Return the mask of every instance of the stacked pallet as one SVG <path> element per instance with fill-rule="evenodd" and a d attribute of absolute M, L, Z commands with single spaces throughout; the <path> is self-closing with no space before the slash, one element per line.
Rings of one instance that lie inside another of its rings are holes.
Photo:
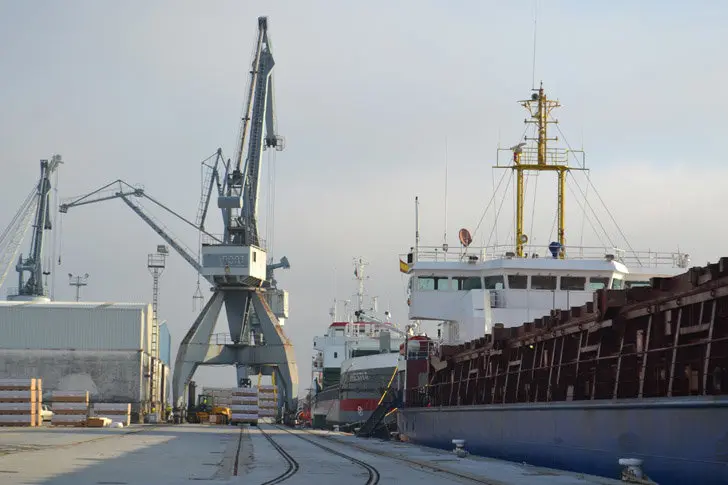
<path fill-rule="evenodd" d="M 120 423 L 125 426 L 129 426 L 131 422 L 131 403 L 93 403 L 93 416 L 99 418 L 108 418 L 112 423 L 115 422 Z"/>
<path fill-rule="evenodd" d="M 258 419 L 258 390 L 254 387 L 248 388 L 233 388 L 231 391 L 231 423 L 257 423 Z"/>
<path fill-rule="evenodd" d="M 50 424 L 56 426 L 73 426 L 82 427 L 86 425 L 89 409 L 89 395 L 88 391 L 54 391 L 52 394 L 52 402 L 53 416 Z"/>
<path fill-rule="evenodd" d="M 35 426 L 40 424 L 40 413 L 39 394 L 37 388 L 41 379 L 0 379 L 0 426 Z"/>
<path fill-rule="evenodd" d="M 259 409 L 258 414 L 259 418 L 267 422 L 275 421 L 278 412 L 277 393 L 276 385 L 259 385 L 258 402 Z"/>
<path fill-rule="evenodd" d="M 232 403 L 232 389 L 228 388 L 220 388 L 202 387 L 202 394 L 205 395 L 211 396 L 212 400 L 214 406 L 231 407 Z"/>

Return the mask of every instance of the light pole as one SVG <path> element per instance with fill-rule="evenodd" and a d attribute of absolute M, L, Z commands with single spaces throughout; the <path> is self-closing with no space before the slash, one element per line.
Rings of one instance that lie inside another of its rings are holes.
<path fill-rule="evenodd" d="M 77 303 L 80 299 L 80 287 L 88 285 L 87 281 L 90 275 L 87 273 L 82 276 L 75 276 L 69 272 L 69 285 L 77 287 L 75 291 L 76 293 L 75 300 Z"/>
<path fill-rule="evenodd" d="M 169 254 L 167 246 L 158 244 L 156 252 L 148 254 L 148 262 L 147 267 L 153 278 L 152 324 L 151 348 L 150 351 L 150 401 L 152 406 L 156 411 L 156 404 L 159 403 L 158 398 L 160 393 L 157 385 L 159 378 L 156 372 L 156 367 L 159 356 L 159 340 L 158 307 L 159 279 L 165 268 L 166 264 L 166 258 Z"/>

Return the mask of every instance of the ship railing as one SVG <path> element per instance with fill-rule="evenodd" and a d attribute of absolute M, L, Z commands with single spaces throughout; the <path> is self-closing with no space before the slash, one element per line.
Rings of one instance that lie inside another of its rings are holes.
<path fill-rule="evenodd" d="M 224 234 L 218 233 L 205 233 L 201 233 L 200 241 L 201 245 L 205 246 L 212 245 L 224 245 Z M 263 250 L 266 250 L 266 240 L 259 237 L 257 247 Z"/>
<path fill-rule="evenodd" d="M 20 296 L 20 291 L 18 287 L 12 287 L 8 288 L 6 293 L 8 297 L 13 298 L 11 297 L 16 297 Z M 44 287 L 42 291 L 42 295 L 37 295 L 40 296 L 47 297 L 49 296 L 49 292 L 47 287 Z"/>
<path fill-rule="evenodd" d="M 211 335 L 210 344 L 219 345 L 229 345 L 234 343 L 229 333 L 216 333 Z"/>
<path fill-rule="evenodd" d="M 648 250 L 634 251 L 615 247 L 593 246 L 566 246 L 565 259 L 586 260 L 612 260 L 622 263 L 631 268 L 640 267 L 663 267 L 688 268 L 690 261 L 689 255 L 682 252 L 665 252 Z M 401 259 L 409 263 L 416 262 L 474 262 L 501 259 L 516 259 L 515 248 L 511 245 L 496 245 L 464 248 L 459 246 L 448 247 L 444 246 L 421 246 L 409 253 L 400 255 Z M 554 258 L 547 246 L 539 245 L 525 245 L 523 249 L 525 259 Z"/>
<path fill-rule="evenodd" d="M 577 159 L 581 158 L 580 165 L 584 167 L 583 152 L 579 151 L 572 151 L 565 148 L 555 147 L 545 149 L 545 165 L 562 166 L 568 165 L 569 157 L 572 153 Z M 539 149 L 535 146 L 527 146 L 521 148 L 519 164 L 524 165 L 539 165 Z M 499 149 L 498 152 L 496 166 L 504 168 L 513 166 L 513 158 L 511 149 Z"/>

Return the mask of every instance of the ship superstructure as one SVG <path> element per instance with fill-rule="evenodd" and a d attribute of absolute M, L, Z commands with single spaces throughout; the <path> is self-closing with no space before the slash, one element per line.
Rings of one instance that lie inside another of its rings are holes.
<path fill-rule="evenodd" d="M 525 137 L 525 141 L 507 149 L 511 156 L 508 164 L 497 163 L 496 168 L 511 169 L 516 175 L 515 244 L 473 247 L 470 232 L 463 228 L 459 234 L 461 248 L 420 245 L 418 227 L 415 245 L 403 258 L 401 265 L 403 271 L 409 274 L 409 318 L 413 320 L 435 320 L 443 322 L 441 340 L 446 343 L 461 343 L 481 337 L 496 323 L 513 326 L 544 315 L 553 310 L 583 305 L 592 299 L 593 292 L 599 289 L 625 289 L 638 286 L 648 286 L 650 278 L 673 276 L 685 272 L 689 264 L 689 255 L 680 252 L 668 253 L 627 250 L 615 247 L 580 247 L 567 245 L 565 223 L 565 192 L 566 174 L 572 170 L 584 170 L 583 164 L 573 167 L 567 161 L 576 156 L 570 150 L 548 146 L 547 126 L 555 121 L 550 118 L 551 111 L 561 104 L 549 99 L 542 85 L 530 99 L 520 102 L 529 112 L 526 124 L 535 124 L 537 137 Z M 557 209 L 557 240 L 542 246 L 529 245 L 529 236 L 524 233 L 524 174 L 529 172 L 556 172 L 558 182 Z"/>

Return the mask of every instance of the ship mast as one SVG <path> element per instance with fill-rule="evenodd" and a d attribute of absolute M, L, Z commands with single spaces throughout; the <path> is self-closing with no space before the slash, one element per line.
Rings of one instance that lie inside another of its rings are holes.
<path fill-rule="evenodd" d="M 552 100 L 547 97 L 542 84 L 534 91 L 530 99 L 518 102 L 529 112 L 530 118 L 523 120 L 527 124 L 536 124 L 537 132 L 537 137 L 525 137 L 524 141 L 535 141 L 536 147 L 529 147 L 526 142 L 521 143 L 509 149 L 513 152 L 513 163 L 507 167 L 499 166 L 499 168 L 510 168 L 516 172 L 516 257 L 524 257 L 524 247 L 528 241 L 528 236 L 524 231 L 524 207 L 525 203 L 524 178 L 524 173 L 528 171 L 555 171 L 558 175 L 558 188 L 557 211 L 558 229 L 557 233 L 558 241 L 550 245 L 554 256 L 563 259 L 565 254 L 565 185 L 567 172 L 574 169 L 568 165 L 568 152 L 564 149 L 548 147 L 548 141 L 557 141 L 558 137 L 548 137 L 547 130 L 548 125 L 558 123 L 556 119 L 550 119 L 551 111 L 561 106 L 558 100 Z"/>
<path fill-rule="evenodd" d="M 364 275 L 364 269 L 369 263 L 365 260 L 360 257 L 354 259 L 355 271 L 354 270 L 355 279 L 358 280 L 358 289 L 357 294 L 358 312 L 362 312 L 365 292 L 364 289 L 364 282 L 366 278 Z"/>

